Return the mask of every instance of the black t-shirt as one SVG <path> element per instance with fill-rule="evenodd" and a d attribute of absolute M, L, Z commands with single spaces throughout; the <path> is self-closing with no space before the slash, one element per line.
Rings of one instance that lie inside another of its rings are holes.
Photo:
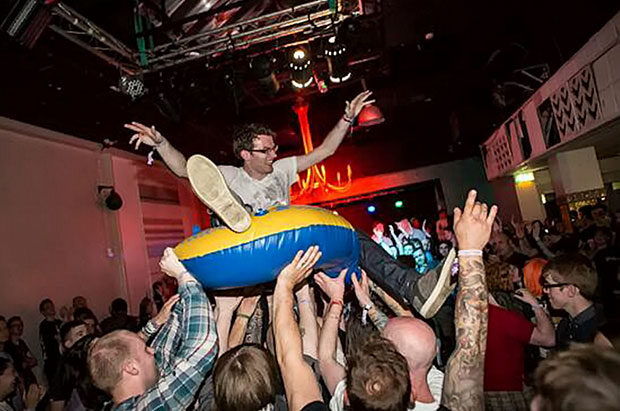
<path fill-rule="evenodd" d="M 596 306 L 592 305 L 590 307 L 583 311 L 574 318 L 566 317 L 561 320 L 556 330 L 556 344 L 558 349 L 566 349 L 571 342 L 584 343 L 589 343 L 593 342 L 598 329 L 597 319 L 595 307 Z"/>
<path fill-rule="evenodd" d="M 59 342 L 59 329 L 62 323 L 61 320 L 56 319 L 52 321 L 44 320 L 40 323 L 39 330 L 39 335 L 43 351 L 43 354 L 46 361 L 56 362 L 60 359 Z"/>
<path fill-rule="evenodd" d="M 328 409 L 326 405 L 326 404 L 321 401 L 316 401 L 311 403 L 310 403 L 303 407 L 301 411 L 327 411 Z"/>

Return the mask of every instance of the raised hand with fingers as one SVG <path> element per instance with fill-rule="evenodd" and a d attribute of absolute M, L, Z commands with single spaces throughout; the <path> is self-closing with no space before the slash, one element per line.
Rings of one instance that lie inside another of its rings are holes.
<path fill-rule="evenodd" d="M 319 250 L 319 246 L 312 246 L 304 252 L 300 250 L 295 256 L 292 262 L 285 267 L 280 273 L 277 280 L 277 283 L 288 287 L 288 288 L 293 289 L 295 285 L 303 280 L 311 273 L 314 266 L 318 261 L 322 254 Z"/>
<path fill-rule="evenodd" d="M 373 104 L 376 100 L 368 100 L 373 93 L 370 91 L 364 91 L 356 96 L 351 102 L 346 101 L 345 116 L 348 120 L 352 120 L 357 117 L 364 107 L 368 105 Z"/>
<path fill-rule="evenodd" d="M 132 122 L 124 125 L 124 127 L 137 133 L 130 138 L 129 144 L 134 144 L 135 141 L 135 150 L 137 150 L 142 143 L 152 147 L 160 144 L 164 142 L 165 138 L 155 129 L 155 126 L 148 127 L 140 123 L 136 122 Z"/>
<path fill-rule="evenodd" d="M 175 294 L 166 301 L 159 312 L 152 320 L 158 327 L 166 323 L 170 315 L 173 306 L 178 302 L 180 298 L 180 294 Z"/>
<path fill-rule="evenodd" d="M 328 276 L 322 272 L 315 274 L 314 279 L 315 281 L 323 291 L 332 301 L 337 300 L 342 301 L 343 299 L 345 287 L 345 280 L 347 272 L 347 269 L 343 269 L 340 273 L 338 277 L 334 278 Z"/>
<path fill-rule="evenodd" d="M 493 228 L 494 221 L 498 210 L 494 204 L 489 210 L 487 204 L 476 201 L 477 192 L 472 189 L 469 193 L 463 210 L 457 207 L 454 211 L 454 230 L 459 246 L 460 250 L 482 250 L 489 240 L 490 235 Z"/>
<path fill-rule="evenodd" d="M 366 272 L 362 270 L 361 280 L 359 282 L 356 275 L 352 275 L 352 280 L 355 294 L 359 304 L 363 308 L 373 303 L 370 296 L 370 287 L 368 278 Z"/>

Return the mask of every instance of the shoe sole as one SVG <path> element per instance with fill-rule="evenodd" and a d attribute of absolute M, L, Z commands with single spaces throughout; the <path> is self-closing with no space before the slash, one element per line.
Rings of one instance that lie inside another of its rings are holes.
<path fill-rule="evenodd" d="M 456 254 L 456 253 L 453 247 L 445 261 L 442 267 L 439 278 L 435 287 L 418 312 L 426 319 L 433 317 L 444 303 L 447 298 L 456 286 L 456 282 L 452 283 L 451 280 L 451 275 L 452 267 Z"/>
<path fill-rule="evenodd" d="M 207 158 L 201 155 L 194 155 L 188 159 L 186 167 L 189 180 L 194 192 L 201 201 L 214 212 L 218 215 L 224 224 L 234 231 L 240 233 L 245 231 L 251 226 L 251 218 L 249 214 L 245 209 L 234 197 L 227 185 L 221 173 L 215 164 Z"/>

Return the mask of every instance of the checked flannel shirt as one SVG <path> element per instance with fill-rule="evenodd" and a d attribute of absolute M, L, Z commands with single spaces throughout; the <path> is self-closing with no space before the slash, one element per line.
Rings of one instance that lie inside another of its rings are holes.
<path fill-rule="evenodd" d="M 154 337 L 151 345 L 155 352 L 155 359 L 160 375 L 158 382 L 143 394 L 128 399 L 112 408 L 114 411 L 127 410 L 184 410 L 191 404 L 208 372 L 216 359 L 217 351 L 217 335 L 213 312 L 201 285 L 193 280 L 179 286 L 180 301 L 175 304 L 168 320 Z M 150 321 L 142 330 L 149 339 L 157 330 Z"/>

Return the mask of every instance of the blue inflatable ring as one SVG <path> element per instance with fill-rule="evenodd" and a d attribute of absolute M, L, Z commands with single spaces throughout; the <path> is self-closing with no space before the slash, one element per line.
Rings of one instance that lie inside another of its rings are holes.
<path fill-rule="evenodd" d="M 320 208 L 308 206 L 285 206 L 274 208 L 265 213 L 252 216 L 252 223 L 250 229 L 242 233 L 236 233 L 225 227 L 219 227 L 206 230 L 186 239 L 173 249 L 185 266 L 207 289 L 225 289 L 250 286 L 273 281 L 299 250 L 304 250 L 313 245 L 319 245 L 322 256 L 315 267 L 334 277 L 343 269 L 347 269 L 347 281 L 352 274 L 359 274 L 358 264 L 360 249 L 357 233 L 350 223 L 340 216 Z"/>

